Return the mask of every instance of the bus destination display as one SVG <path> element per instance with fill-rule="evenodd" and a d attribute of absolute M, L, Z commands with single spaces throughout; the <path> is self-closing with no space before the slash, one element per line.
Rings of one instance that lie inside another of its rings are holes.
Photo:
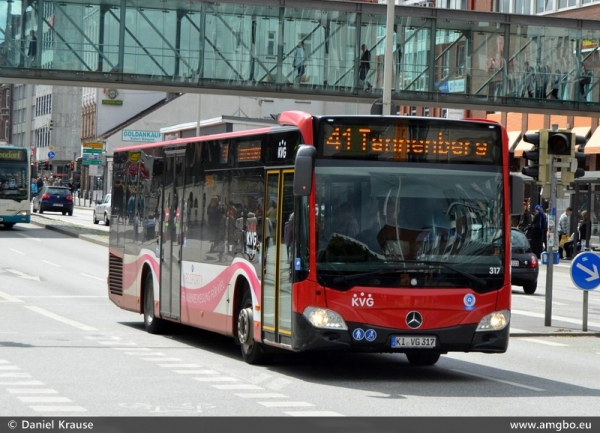
<path fill-rule="evenodd" d="M 326 121 L 321 123 L 320 133 L 321 153 L 323 157 L 350 159 L 371 159 L 395 161 L 407 161 L 457 163 L 501 164 L 500 143 L 500 127 L 486 124 L 461 126 L 459 122 L 428 122 L 427 126 L 416 121 L 409 121 L 402 119 L 393 123 L 381 123 L 365 124 L 345 123 L 336 118 L 334 122 Z"/>
<path fill-rule="evenodd" d="M 27 150 L 11 149 L 4 149 L 0 151 L 0 160 L 7 161 L 27 161 L 27 153 L 26 155 Z"/>

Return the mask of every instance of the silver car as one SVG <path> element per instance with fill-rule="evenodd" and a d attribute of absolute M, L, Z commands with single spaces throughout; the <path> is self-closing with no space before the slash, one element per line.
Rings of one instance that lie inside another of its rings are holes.
<path fill-rule="evenodd" d="M 93 223 L 98 224 L 101 218 L 103 220 L 105 225 L 108 226 L 110 225 L 111 209 L 111 194 L 106 194 L 103 200 L 98 200 L 93 213 Z"/>

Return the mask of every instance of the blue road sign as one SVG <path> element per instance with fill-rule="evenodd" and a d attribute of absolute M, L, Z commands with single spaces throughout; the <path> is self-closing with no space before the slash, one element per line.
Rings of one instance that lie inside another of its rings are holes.
<path fill-rule="evenodd" d="M 572 261 L 570 270 L 572 282 L 580 289 L 585 290 L 592 290 L 596 288 L 600 285 L 600 275 L 599 271 L 600 267 L 600 256 L 592 252 L 583 252 L 575 257 Z"/>
<path fill-rule="evenodd" d="M 49 159 L 53 159 L 55 157 L 55 153 L 53 151 L 49 151 L 51 152 L 48 152 L 48 157 Z"/>

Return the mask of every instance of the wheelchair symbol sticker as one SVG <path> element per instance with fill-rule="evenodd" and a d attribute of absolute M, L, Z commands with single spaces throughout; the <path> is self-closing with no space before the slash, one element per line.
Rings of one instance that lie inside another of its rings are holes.
<path fill-rule="evenodd" d="M 370 342 L 374 341 L 377 337 L 377 335 L 376 331 L 372 329 L 368 329 L 365 333 L 365 339 Z"/>
<path fill-rule="evenodd" d="M 466 296 L 465 294 L 463 301 L 464 301 L 465 309 L 468 310 L 473 310 L 476 302 L 476 299 L 474 295 L 472 294 L 467 294 Z"/>

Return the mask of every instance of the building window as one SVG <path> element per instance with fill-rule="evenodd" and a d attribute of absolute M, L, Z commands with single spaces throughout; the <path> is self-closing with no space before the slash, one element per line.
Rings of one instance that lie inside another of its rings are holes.
<path fill-rule="evenodd" d="M 429 108 L 425 108 L 423 111 L 423 116 L 428 117 L 430 116 L 430 110 Z"/>

